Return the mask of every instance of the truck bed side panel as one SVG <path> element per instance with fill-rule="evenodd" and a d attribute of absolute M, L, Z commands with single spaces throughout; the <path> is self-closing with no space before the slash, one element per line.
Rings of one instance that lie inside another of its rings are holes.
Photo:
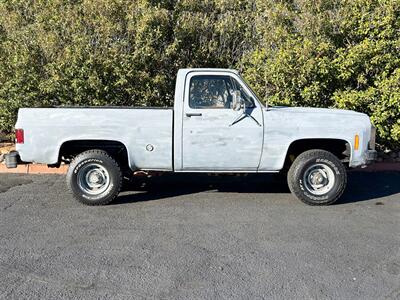
<path fill-rule="evenodd" d="M 172 170 L 172 131 L 173 109 L 120 109 L 84 108 L 39 108 L 33 109 L 25 108 L 19 110 L 18 119 L 16 127 L 24 129 L 25 135 L 25 143 L 16 146 L 23 161 L 51 164 L 57 163 L 61 145 L 67 141 L 82 140 L 102 140 L 117 141 L 123 143 L 127 149 L 129 158 L 129 164 L 132 169 L 161 170 Z"/>

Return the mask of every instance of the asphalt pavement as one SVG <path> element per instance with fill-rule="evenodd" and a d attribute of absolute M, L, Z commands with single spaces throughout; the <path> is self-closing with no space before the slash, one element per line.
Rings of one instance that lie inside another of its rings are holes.
<path fill-rule="evenodd" d="M 271 176 L 226 176 L 182 175 L 144 178 L 129 186 L 114 203 L 101 207 L 87 207 L 77 202 L 68 194 L 63 175 L 0 175 L 0 299 L 278 299 L 400 299 L 400 172 L 364 173 L 353 172 L 349 176 L 348 188 L 339 203 L 326 207 L 310 207 L 297 200 L 290 194 L 286 184 Z"/>

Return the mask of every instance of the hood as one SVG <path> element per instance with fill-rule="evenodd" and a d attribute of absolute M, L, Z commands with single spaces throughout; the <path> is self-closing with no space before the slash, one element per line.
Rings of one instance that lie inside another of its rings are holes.
<path fill-rule="evenodd" d="M 303 114 L 314 114 L 319 115 L 323 114 L 343 116 L 349 116 L 368 117 L 368 116 L 362 113 L 357 112 L 349 110 L 337 109 L 322 108 L 302 107 L 294 107 L 276 106 L 272 106 L 274 107 L 269 107 L 268 110 L 280 112 L 285 114 L 287 113 L 292 114 L 290 113 Z"/>
<path fill-rule="evenodd" d="M 273 127 L 279 126 L 282 127 L 298 128 L 305 131 L 315 128 L 319 128 L 321 131 L 326 130 L 334 131 L 339 129 L 348 130 L 352 128 L 359 130 L 369 128 L 371 127 L 371 123 L 369 117 L 365 114 L 353 111 L 336 109 L 291 107 L 270 107 L 265 111 L 264 116 L 265 123 Z"/>

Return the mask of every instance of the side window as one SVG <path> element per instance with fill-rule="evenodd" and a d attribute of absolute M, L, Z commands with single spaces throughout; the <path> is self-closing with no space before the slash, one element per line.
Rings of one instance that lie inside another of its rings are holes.
<path fill-rule="evenodd" d="M 197 109 L 205 108 L 209 109 L 218 108 L 231 108 L 232 97 L 232 93 L 234 89 L 233 84 L 231 77 L 227 76 L 209 75 L 201 75 L 192 77 L 190 81 L 189 98 L 189 107 Z"/>

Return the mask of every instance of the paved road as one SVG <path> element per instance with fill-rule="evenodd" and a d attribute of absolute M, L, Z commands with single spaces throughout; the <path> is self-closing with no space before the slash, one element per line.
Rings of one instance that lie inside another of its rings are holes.
<path fill-rule="evenodd" d="M 340 203 L 329 207 L 309 207 L 292 198 L 285 184 L 275 182 L 270 176 L 227 177 L 185 176 L 155 178 L 139 182 L 123 193 L 116 203 L 103 207 L 86 207 L 76 202 L 67 194 L 63 176 L 0 175 L 0 299 L 112 298 L 119 299 L 285 299 L 293 298 L 390 299 L 400 299 L 400 173 L 351 173 L 347 191 Z"/>

